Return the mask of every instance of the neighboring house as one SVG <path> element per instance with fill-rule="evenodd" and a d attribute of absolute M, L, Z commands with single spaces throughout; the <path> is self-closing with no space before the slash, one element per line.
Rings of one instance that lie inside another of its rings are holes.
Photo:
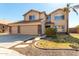
<path fill-rule="evenodd" d="M 4 32 L 8 31 L 8 25 L 2 24 L 0 24 L 0 33 L 4 33 Z"/>
<path fill-rule="evenodd" d="M 75 28 L 69 28 L 69 32 L 72 33 L 77 33 L 77 29 Z"/>
<path fill-rule="evenodd" d="M 71 28 L 69 28 L 69 32 L 72 33 L 79 33 L 79 28 L 75 27 Z"/>
<path fill-rule="evenodd" d="M 45 34 L 45 28 L 49 28 L 47 27 L 53 28 L 57 28 L 57 32 L 66 33 L 67 29 L 67 16 L 65 11 L 63 10 L 65 9 L 59 9 L 55 10 L 56 11 L 49 13 L 51 14 L 46 14 L 45 12 L 41 12 L 36 10 L 31 10 L 24 14 L 23 17 L 24 15 L 24 20 L 22 21 L 9 24 L 10 28 L 9 27 L 9 32 L 12 34 L 25 34 L 34 35 L 38 35 Z"/>

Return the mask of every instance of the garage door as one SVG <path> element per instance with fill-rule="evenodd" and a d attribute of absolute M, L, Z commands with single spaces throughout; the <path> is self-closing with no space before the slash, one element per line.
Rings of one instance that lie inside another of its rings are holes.
<path fill-rule="evenodd" d="M 38 35 L 38 26 L 33 26 L 30 25 L 26 26 L 20 26 L 20 33 L 23 34 L 36 35 Z"/>
<path fill-rule="evenodd" d="M 12 28 L 11 26 L 11 33 L 13 34 L 17 34 L 18 32 L 18 27 L 17 26 L 13 26 Z"/>

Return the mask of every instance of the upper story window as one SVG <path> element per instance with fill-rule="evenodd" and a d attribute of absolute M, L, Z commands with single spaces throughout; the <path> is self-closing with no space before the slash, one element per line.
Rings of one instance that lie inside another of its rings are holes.
<path fill-rule="evenodd" d="M 48 16 L 47 19 L 49 22 L 51 20 L 51 16 Z"/>
<path fill-rule="evenodd" d="M 64 15 L 59 15 L 61 16 L 55 16 L 54 19 L 57 20 L 64 20 Z"/>
<path fill-rule="evenodd" d="M 46 25 L 45 28 L 50 28 L 50 25 Z"/>
<path fill-rule="evenodd" d="M 62 29 L 64 29 L 64 26 L 62 26 Z"/>
<path fill-rule="evenodd" d="M 58 28 L 56 24 L 55 26 L 53 27 L 57 29 Z"/>
<path fill-rule="evenodd" d="M 31 16 L 29 16 L 29 20 L 31 21 L 35 20 L 35 16 L 33 15 Z"/>
<path fill-rule="evenodd" d="M 65 27 L 63 25 L 62 27 L 62 31 L 64 32 L 65 31 Z"/>

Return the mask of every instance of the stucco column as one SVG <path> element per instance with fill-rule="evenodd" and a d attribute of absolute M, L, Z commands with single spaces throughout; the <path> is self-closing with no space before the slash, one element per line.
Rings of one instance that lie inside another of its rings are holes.
<path fill-rule="evenodd" d="M 42 34 L 45 34 L 45 24 L 46 20 L 45 17 L 42 21 L 41 19 L 41 26 Z"/>

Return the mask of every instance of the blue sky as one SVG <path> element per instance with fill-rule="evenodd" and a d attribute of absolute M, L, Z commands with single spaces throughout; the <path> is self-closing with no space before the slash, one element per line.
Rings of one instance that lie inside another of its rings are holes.
<path fill-rule="evenodd" d="M 51 3 L 3 3 L 1 4 L 0 2 L 0 19 L 6 19 L 7 21 L 7 19 L 11 21 L 18 21 L 23 20 L 23 16 L 22 15 L 31 9 L 35 9 L 41 11 L 46 11 L 46 13 L 49 13 L 59 8 L 62 8 L 66 6 L 66 3 L 58 3 L 60 4 L 56 3 L 58 4 L 54 3 L 49 4 Z M 72 11 L 70 12 L 69 21 L 69 27 L 73 27 L 79 24 L 79 15 L 77 15 Z M 78 11 L 79 13 L 79 10 Z"/>

